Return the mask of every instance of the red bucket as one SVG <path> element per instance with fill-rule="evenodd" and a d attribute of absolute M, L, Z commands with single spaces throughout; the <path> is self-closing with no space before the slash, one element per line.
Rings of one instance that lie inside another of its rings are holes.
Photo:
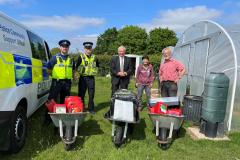
<path fill-rule="evenodd" d="M 67 108 L 67 111 L 70 113 L 83 112 L 84 105 L 83 104 L 80 97 L 76 96 L 69 96 L 65 98 L 65 104 Z"/>

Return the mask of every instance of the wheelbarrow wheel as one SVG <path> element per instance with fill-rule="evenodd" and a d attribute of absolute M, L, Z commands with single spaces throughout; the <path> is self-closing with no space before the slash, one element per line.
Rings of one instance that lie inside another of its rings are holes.
<path fill-rule="evenodd" d="M 67 144 L 65 143 L 64 149 L 67 151 L 71 150 L 72 148 L 72 144 Z"/>
<path fill-rule="evenodd" d="M 124 127 L 125 126 L 117 126 L 116 131 L 115 129 L 115 134 L 114 143 L 116 147 L 120 147 L 122 145 L 123 141 Z"/>
<path fill-rule="evenodd" d="M 160 148 L 163 150 L 167 150 L 169 146 L 169 144 L 163 144 L 159 143 L 158 146 Z"/>

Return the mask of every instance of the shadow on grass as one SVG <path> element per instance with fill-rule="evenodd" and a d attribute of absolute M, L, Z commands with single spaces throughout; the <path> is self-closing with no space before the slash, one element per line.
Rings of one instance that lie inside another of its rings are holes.
<path fill-rule="evenodd" d="M 146 135 L 144 129 L 145 131 L 146 125 L 146 123 L 144 119 L 142 119 L 141 118 L 140 123 L 134 124 L 134 128 L 133 132 L 132 139 L 138 140 L 142 140 L 146 139 Z"/>
<path fill-rule="evenodd" d="M 18 153 L 14 154 L 9 154 L 3 153 L 5 154 L 0 155 L 0 159 L 22 159 L 26 160 L 34 158 L 39 153 L 52 147 L 56 144 L 61 140 L 58 135 L 54 134 L 54 129 L 53 124 L 47 125 L 49 126 L 44 126 L 42 125 L 44 113 L 44 108 L 42 107 L 36 111 L 28 120 L 28 128 L 26 142 L 23 148 Z"/>
<path fill-rule="evenodd" d="M 83 144 L 93 135 L 100 135 L 104 133 L 101 129 L 99 124 L 98 124 L 96 120 L 91 119 L 89 120 L 88 120 L 84 122 L 83 123 L 80 127 L 78 131 L 78 137 L 75 143 L 75 147 L 78 148 L 83 148 Z"/>
<path fill-rule="evenodd" d="M 95 106 L 95 111 L 97 112 L 105 108 L 108 108 L 109 110 L 110 106 L 110 101 L 108 102 L 103 102 L 98 104 L 96 108 Z"/>
<path fill-rule="evenodd" d="M 80 127 L 79 130 L 79 134 L 77 135 L 82 136 L 85 137 L 83 136 L 99 135 L 104 133 L 101 129 L 99 124 L 98 124 L 96 120 L 91 119 L 89 120 L 88 120 L 84 122 L 83 123 Z"/>

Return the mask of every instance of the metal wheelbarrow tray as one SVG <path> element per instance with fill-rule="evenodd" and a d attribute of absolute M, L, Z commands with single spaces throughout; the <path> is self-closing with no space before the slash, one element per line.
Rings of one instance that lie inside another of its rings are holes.
<path fill-rule="evenodd" d="M 156 137 L 160 136 L 159 135 L 159 130 L 160 128 L 169 129 L 169 135 L 167 136 L 167 140 L 165 141 L 158 139 L 158 143 L 161 144 L 167 144 L 171 143 L 172 139 L 173 131 L 174 130 L 180 131 L 180 126 L 181 128 L 184 118 L 184 117 L 182 114 L 181 116 L 166 114 L 162 114 L 148 113 L 151 120 L 155 128 Z M 166 146 L 164 145 L 163 145 L 165 147 L 161 147 L 164 149 L 165 148 L 166 150 Z"/>
<path fill-rule="evenodd" d="M 56 127 L 59 127 L 60 136 L 63 141 L 65 145 L 65 149 L 68 150 L 71 148 L 71 144 L 73 144 L 76 140 L 77 135 L 78 131 L 78 127 L 82 124 L 86 116 L 87 112 L 80 112 L 78 113 L 48 113 L 50 116 L 53 122 Z M 64 135 L 63 131 L 64 127 L 66 130 L 65 135 Z M 72 131 L 72 128 L 74 130 Z"/>

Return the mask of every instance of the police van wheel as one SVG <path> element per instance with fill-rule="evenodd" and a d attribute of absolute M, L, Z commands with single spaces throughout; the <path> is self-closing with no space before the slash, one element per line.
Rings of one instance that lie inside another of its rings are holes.
<path fill-rule="evenodd" d="M 23 107 L 19 105 L 14 113 L 12 120 L 12 123 L 10 135 L 11 140 L 10 145 L 10 152 L 15 153 L 16 153 L 24 146 L 25 142 L 26 135 L 27 129 L 27 122 L 26 111 Z"/>

